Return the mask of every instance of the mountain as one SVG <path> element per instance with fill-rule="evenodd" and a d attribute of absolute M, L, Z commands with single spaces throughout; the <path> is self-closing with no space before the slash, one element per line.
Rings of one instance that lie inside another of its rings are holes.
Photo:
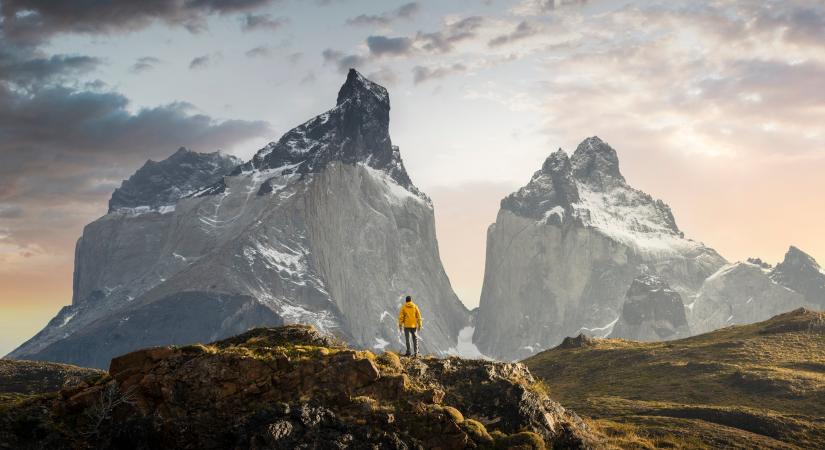
<path fill-rule="evenodd" d="M 825 272 L 812 257 L 792 245 L 786 253 L 783 261 L 775 266 L 769 274 L 772 280 L 803 295 L 807 303 L 820 310 L 825 310 Z"/>
<path fill-rule="evenodd" d="M 658 276 L 687 302 L 697 294 L 704 280 L 727 262 L 716 251 L 686 237 L 678 228 L 668 205 L 629 185 L 621 173 L 616 151 L 597 136 L 584 140 L 570 157 L 561 149 L 549 156 L 527 185 L 503 199 L 495 222 L 488 230 L 485 275 L 473 341 L 484 355 L 509 360 L 523 358 L 559 344 L 563 338 L 583 332 L 607 337 L 620 319 L 626 293 L 637 276 L 647 274 Z"/>
<path fill-rule="evenodd" d="M 669 286 L 663 279 L 652 275 L 643 275 L 634 279 L 627 293 L 620 316 L 610 335 L 611 338 L 623 338 L 640 341 L 654 341 L 669 340 L 688 337 L 690 333 L 683 303 L 681 296 L 673 290 Z"/>
<path fill-rule="evenodd" d="M 135 213 L 151 210 L 169 209 L 174 207 L 178 200 L 189 195 L 205 186 L 215 184 L 237 167 L 241 162 L 238 158 L 220 153 L 202 154 L 181 147 L 176 153 L 161 162 L 149 161 L 112 193 L 108 213 L 118 212 Z"/>
<path fill-rule="evenodd" d="M 755 324 L 733 326 L 686 339 L 645 343 L 614 339 L 582 339 L 579 346 L 569 345 L 545 351 L 524 361 L 533 374 L 543 379 L 556 400 L 593 419 L 595 429 L 609 436 L 614 448 L 825 448 L 825 338 L 825 313 L 798 309 Z"/>
<path fill-rule="evenodd" d="M 763 266 L 748 262 L 736 262 L 722 267 L 705 281 L 694 302 L 688 305 L 690 329 L 695 334 L 709 332 L 729 325 L 746 324 L 766 320 L 776 315 L 807 305 L 804 296 L 771 280 L 771 271 Z"/>
<path fill-rule="evenodd" d="M 280 328 L 259 328 L 219 342 L 181 347 L 157 347 L 136 351 L 111 360 L 108 373 L 68 383 L 58 392 L 44 392 L 20 402 L 0 405 L 0 446 L 19 449 L 28 448 L 219 449 L 226 448 L 267 449 L 319 448 L 394 449 L 440 448 L 445 450 L 470 448 L 571 449 L 593 448 L 597 438 L 585 421 L 550 398 L 545 389 L 522 364 L 448 358 L 399 358 L 397 354 L 353 350 L 307 326 L 294 325 Z"/>
<path fill-rule="evenodd" d="M 146 346 L 213 341 L 258 326 L 304 323 L 332 333 L 359 348 L 382 348 L 402 345 L 395 324 L 401 296 L 411 294 L 424 312 L 423 351 L 439 354 L 457 346 L 459 331 L 467 325 L 469 313 L 454 294 L 439 259 L 431 200 L 413 185 L 389 136 L 389 95 L 385 89 L 351 70 L 339 91 L 335 107 L 297 127 L 257 152 L 251 160 L 241 165 L 218 154 L 204 155 L 182 151 L 159 163 L 148 163 L 113 194 L 109 213 L 85 227 L 76 250 L 73 300 L 40 333 L 11 353 L 9 357 L 67 362 L 90 367 L 104 367 L 112 357 Z"/>

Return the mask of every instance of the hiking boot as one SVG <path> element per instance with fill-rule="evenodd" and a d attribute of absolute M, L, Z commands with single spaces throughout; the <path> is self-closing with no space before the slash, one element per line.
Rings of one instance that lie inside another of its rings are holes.
<path fill-rule="evenodd" d="M 402 355 L 402 356 L 406 357 L 410 357 L 412 355 L 408 352 Z"/>

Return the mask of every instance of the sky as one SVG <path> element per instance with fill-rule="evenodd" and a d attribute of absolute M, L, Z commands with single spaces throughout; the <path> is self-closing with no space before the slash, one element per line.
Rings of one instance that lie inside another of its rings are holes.
<path fill-rule="evenodd" d="M 820 0 L 603 1 L 535 0 L 371 1 L 343 0 L 158 0 L 134 1 L 0 0 L 0 354 L 5 354 L 41 329 L 71 298 L 74 245 L 84 226 L 104 214 L 112 191 L 148 159 L 163 160 L 181 146 L 206 153 L 218 150 L 245 158 L 286 131 L 333 106 L 347 69 L 353 67 L 390 89 L 392 109 L 390 131 L 414 183 L 433 198 L 441 257 L 456 293 L 469 308 L 477 306 L 482 283 L 487 228 L 495 219 L 501 198 L 526 183 L 548 155 L 559 147 L 571 152 L 582 139 L 596 134 L 617 150 L 623 174 L 630 184 L 668 202 L 686 236 L 711 246 L 732 262 L 754 256 L 775 264 L 792 244 L 825 262 L 825 8 Z"/>

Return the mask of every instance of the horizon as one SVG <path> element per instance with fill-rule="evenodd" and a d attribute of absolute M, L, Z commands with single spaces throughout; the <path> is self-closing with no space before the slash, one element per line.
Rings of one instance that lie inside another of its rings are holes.
<path fill-rule="evenodd" d="M 483 277 L 487 227 L 495 221 L 501 199 L 525 184 L 549 154 L 562 147 L 568 154 L 587 136 L 599 136 L 618 152 L 621 170 L 630 185 L 668 203 L 684 236 L 714 248 L 731 263 L 755 256 L 775 265 L 792 245 L 825 262 L 822 197 L 825 162 L 825 90 L 817 89 L 825 75 L 825 5 L 811 1 L 753 4 L 728 0 L 693 6 L 691 2 L 615 1 L 565 2 L 520 1 L 506 2 L 300 2 L 260 0 L 248 9 L 149 12 L 93 25 L 82 14 L 64 16 L 45 7 L 41 13 L 47 33 L 25 21 L 31 10 L 8 8 L 0 28 L 0 115 L 7 138 L 0 146 L 0 350 L 3 356 L 42 328 L 71 298 L 74 245 L 84 226 L 104 214 L 111 191 L 149 159 L 163 160 L 181 147 L 205 153 L 219 150 L 245 159 L 289 129 L 331 108 L 350 64 L 390 91 L 390 131 L 414 184 L 433 199 L 440 256 L 456 294 L 469 309 L 477 306 Z"/>

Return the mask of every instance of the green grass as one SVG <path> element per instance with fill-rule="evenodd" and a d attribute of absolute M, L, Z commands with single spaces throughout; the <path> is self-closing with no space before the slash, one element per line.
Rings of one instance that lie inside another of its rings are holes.
<path fill-rule="evenodd" d="M 616 446 L 633 448 L 750 447 L 781 447 L 788 444 L 804 448 L 825 448 L 825 326 L 825 314 L 799 310 L 757 324 L 731 327 L 683 340 L 655 343 L 642 343 L 619 340 L 596 340 L 593 346 L 549 350 L 526 360 L 532 372 L 543 379 L 557 400 L 593 420 L 594 426 L 615 441 L 630 440 Z"/>

